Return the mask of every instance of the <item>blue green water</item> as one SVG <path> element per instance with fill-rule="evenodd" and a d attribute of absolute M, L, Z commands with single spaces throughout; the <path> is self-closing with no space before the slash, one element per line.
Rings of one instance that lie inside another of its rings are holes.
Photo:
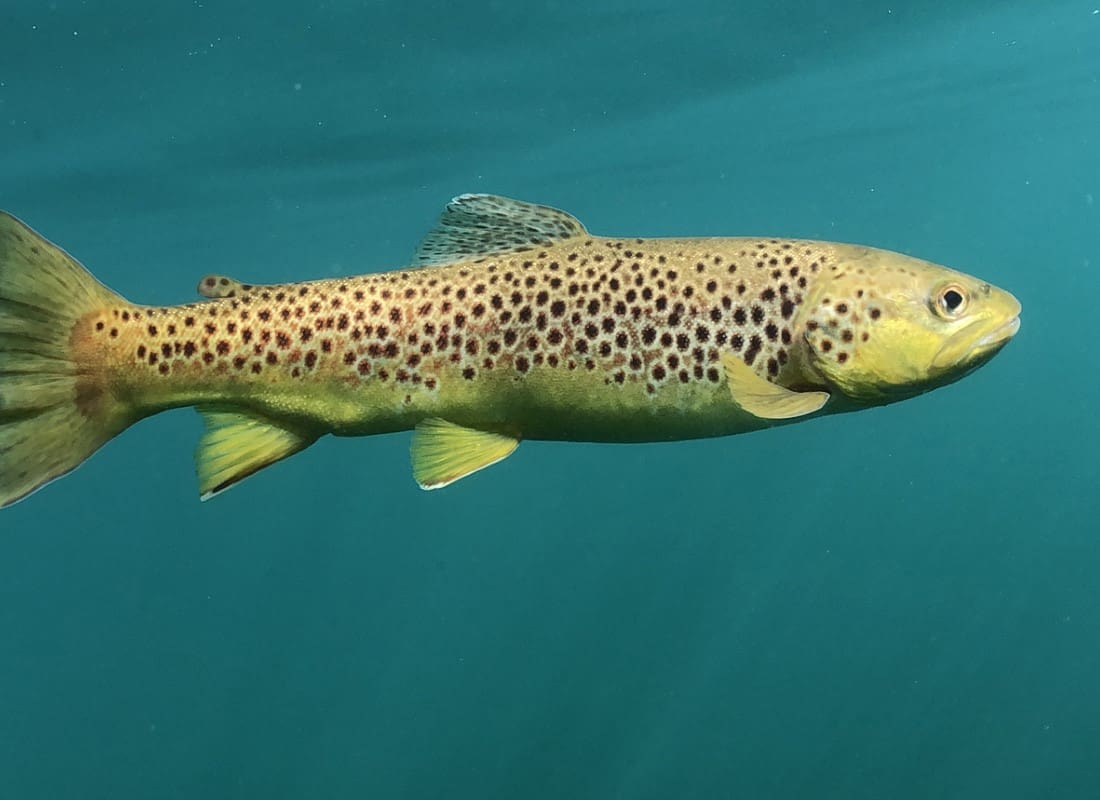
<path fill-rule="evenodd" d="M 0 12 L 0 204 L 71 251 L 110 286 L 139 302 L 191 300 L 197 278 L 210 270 L 270 283 L 401 266 L 449 196 L 469 190 L 500 193 L 567 208 L 599 234 L 774 234 L 861 242 L 909 252 L 977 274 L 1014 292 L 1025 306 L 1021 334 L 990 365 L 958 384 L 895 406 L 730 439 L 631 447 L 527 443 L 508 461 L 444 491 L 423 494 L 410 479 L 406 435 L 322 442 L 209 503 L 198 503 L 191 455 L 201 424 L 190 410 L 148 419 L 106 447 L 78 472 L 0 515 L 0 798 L 1090 798 L 1100 796 L 1100 539 L 1097 312 L 1100 295 L 1100 11 L 1092 1 L 942 3 L 925 11 L 879 3 L 655 2 L 291 3 L 6 1 Z"/>

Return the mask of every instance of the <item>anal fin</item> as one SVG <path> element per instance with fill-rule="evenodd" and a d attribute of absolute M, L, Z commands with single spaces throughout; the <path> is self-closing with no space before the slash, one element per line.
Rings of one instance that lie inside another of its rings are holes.
<path fill-rule="evenodd" d="M 788 419 L 802 416 L 815 412 L 824 406 L 830 396 L 826 391 L 795 392 L 768 381 L 760 376 L 736 354 L 727 351 L 720 356 L 734 402 L 746 412 L 762 419 Z"/>
<path fill-rule="evenodd" d="M 196 449 L 195 456 L 201 499 L 205 501 L 268 466 L 306 448 L 316 440 L 316 435 L 290 430 L 262 417 L 238 410 L 202 407 L 198 408 L 206 427 Z"/>
<path fill-rule="evenodd" d="M 438 418 L 430 418 L 419 422 L 414 431 L 411 446 L 411 457 L 414 477 L 421 488 L 428 490 L 442 487 L 504 459 L 514 451 L 520 442 L 518 438 L 499 433 L 464 427 Z"/>

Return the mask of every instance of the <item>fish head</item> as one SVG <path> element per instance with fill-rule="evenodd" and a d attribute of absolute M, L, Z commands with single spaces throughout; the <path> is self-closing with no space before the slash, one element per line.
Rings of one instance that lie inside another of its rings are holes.
<path fill-rule="evenodd" d="M 824 382 L 857 404 L 883 404 L 910 397 L 958 380 L 989 361 L 1018 332 L 1021 305 L 1011 294 L 980 279 L 935 264 L 888 251 L 852 246 L 837 247 L 837 257 L 819 270 L 806 303 L 802 332 L 806 347 L 805 360 L 808 374 Z"/>

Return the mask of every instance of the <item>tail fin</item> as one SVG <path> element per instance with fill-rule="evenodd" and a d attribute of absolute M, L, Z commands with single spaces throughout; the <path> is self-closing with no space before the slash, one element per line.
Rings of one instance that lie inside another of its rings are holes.
<path fill-rule="evenodd" d="M 68 473 L 127 425 L 115 405 L 88 394 L 102 394 L 101 381 L 88 379 L 87 370 L 73 360 L 71 342 L 76 324 L 91 312 L 126 301 L 100 284 L 76 261 L 10 215 L 0 211 L 0 507 L 13 504 L 50 481 Z"/>

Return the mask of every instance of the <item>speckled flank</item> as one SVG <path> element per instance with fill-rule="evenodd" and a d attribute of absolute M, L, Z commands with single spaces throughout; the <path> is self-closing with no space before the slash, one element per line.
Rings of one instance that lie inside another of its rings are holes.
<path fill-rule="evenodd" d="M 503 374 L 516 383 L 540 373 L 556 386 L 590 389 L 595 379 L 611 391 L 637 386 L 650 399 L 675 393 L 680 386 L 723 383 L 718 354 L 723 348 L 735 351 L 762 376 L 778 381 L 789 361 L 795 315 L 812 275 L 830 266 L 829 245 L 773 239 L 624 240 L 589 237 L 482 258 L 473 262 L 302 284 L 257 287 L 213 275 L 199 285 L 211 301 L 173 308 L 113 308 L 94 322 L 95 335 L 134 382 L 177 377 L 189 383 L 200 373 L 219 377 L 218 383 L 335 381 L 346 387 L 384 387 L 399 406 L 431 411 L 444 388 Z"/>

